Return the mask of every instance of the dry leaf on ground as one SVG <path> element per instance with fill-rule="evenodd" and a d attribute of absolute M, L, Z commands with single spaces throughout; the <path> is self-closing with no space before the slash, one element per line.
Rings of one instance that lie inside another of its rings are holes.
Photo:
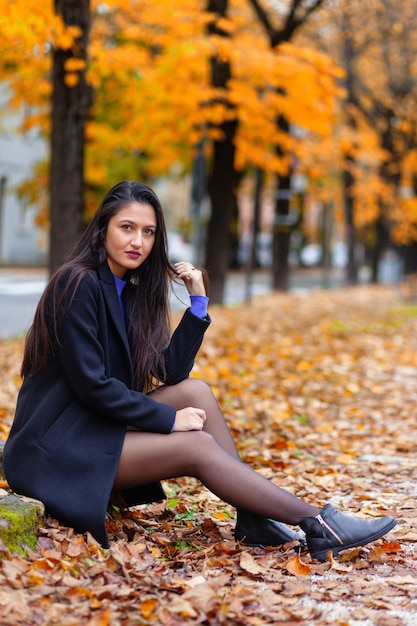
<path fill-rule="evenodd" d="M 64 626 L 144 624 L 166 626 L 193 624 L 259 626 L 263 624 L 415 626 L 417 622 L 416 508 L 417 492 L 417 308 L 412 302 L 402 301 L 390 287 L 363 287 L 299 295 L 274 294 L 259 298 L 250 305 L 232 309 L 212 307 L 213 322 L 197 359 L 193 375 L 212 384 L 245 461 L 286 489 L 318 505 L 328 502 L 362 516 L 395 515 L 400 525 L 384 539 L 366 547 L 349 551 L 325 563 L 313 562 L 307 554 L 297 555 L 294 550 L 248 549 L 233 541 L 234 511 L 192 479 L 182 478 L 166 484 L 169 501 L 141 507 L 107 521 L 112 540 L 109 551 L 102 550 L 90 536 L 80 537 L 51 518 L 39 534 L 37 549 L 24 557 L 4 553 L 0 566 L 0 625 L 57 624 Z M 18 387 L 22 339 L 0 343 L 0 437 L 8 436 Z"/>

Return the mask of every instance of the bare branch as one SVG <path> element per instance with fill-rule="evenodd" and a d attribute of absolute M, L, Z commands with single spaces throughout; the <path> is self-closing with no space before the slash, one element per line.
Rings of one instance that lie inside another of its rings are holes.
<path fill-rule="evenodd" d="M 290 41 L 294 33 L 301 25 L 305 23 L 311 14 L 315 11 L 323 4 L 325 0 L 315 0 L 308 7 L 303 7 L 303 0 L 293 0 L 290 6 L 289 11 L 281 28 L 276 28 L 272 25 L 271 20 L 268 14 L 261 5 L 258 0 L 249 0 L 249 1 L 257 16 L 260 22 L 263 26 L 270 41 L 271 47 L 274 47 L 285 41 Z M 301 15 L 299 10 L 304 8 L 304 11 Z"/>

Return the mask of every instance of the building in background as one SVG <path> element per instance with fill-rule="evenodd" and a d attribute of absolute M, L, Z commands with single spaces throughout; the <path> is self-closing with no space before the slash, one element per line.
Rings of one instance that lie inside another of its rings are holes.
<path fill-rule="evenodd" d="M 47 231 L 37 226 L 35 222 L 37 208 L 33 206 L 25 206 L 16 193 L 16 186 L 32 175 L 32 168 L 35 163 L 45 158 L 47 153 L 47 144 L 35 134 L 27 133 L 24 137 L 16 132 L 19 121 L 17 116 L 8 112 L 4 113 L 5 94 L 3 89 L 0 93 L 0 106 L 3 110 L 0 131 L 0 265 L 45 265 L 47 261 L 48 235 Z"/>

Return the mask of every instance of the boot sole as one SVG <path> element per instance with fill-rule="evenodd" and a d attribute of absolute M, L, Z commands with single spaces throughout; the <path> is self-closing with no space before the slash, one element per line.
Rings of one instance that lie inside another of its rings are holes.
<path fill-rule="evenodd" d="M 234 539 L 237 541 L 248 547 L 258 547 L 262 548 L 273 547 L 278 548 L 282 546 L 286 543 L 290 543 L 295 540 L 290 540 L 281 544 L 272 545 L 257 543 L 248 543 L 244 540 L 240 540 Z M 295 545 L 293 549 L 297 552 L 308 552 L 308 547 L 306 542 L 302 540 L 298 540 L 298 545 Z"/>
<path fill-rule="evenodd" d="M 310 554 L 313 558 L 322 562 L 326 562 L 328 552 L 331 551 L 333 556 L 337 556 L 341 551 L 356 547 L 360 547 L 368 544 L 378 539 L 383 536 L 393 528 L 397 525 L 397 521 L 393 520 L 384 530 L 377 533 L 365 539 L 361 542 L 355 542 L 351 544 L 345 545 L 337 546 L 316 552 Z"/>

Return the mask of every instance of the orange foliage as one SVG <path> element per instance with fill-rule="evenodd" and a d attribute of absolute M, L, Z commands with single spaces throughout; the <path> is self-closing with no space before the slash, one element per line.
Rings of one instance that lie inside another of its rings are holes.
<path fill-rule="evenodd" d="M 317 12 L 297 40 L 272 49 L 247 0 L 229 0 L 228 18 L 218 18 L 217 25 L 228 36 L 208 35 L 208 25 L 214 18 L 202 0 L 161 0 L 157 3 L 146 0 L 91 0 L 92 24 L 88 54 L 87 77 L 94 90 L 94 103 L 86 134 L 86 174 L 88 211 L 95 207 L 97 199 L 112 181 L 129 177 L 149 178 L 168 174 L 175 164 L 177 173 L 188 172 L 196 143 L 203 137 L 208 157 L 212 140 L 221 138 L 219 127 L 224 120 L 235 117 L 239 121 L 236 139 L 236 167 L 242 170 L 254 164 L 271 173 L 287 173 L 290 156 L 278 157 L 276 148 L 280 145 L 283 153 L 297 158 L 298 170 L 321 182 L 311 188 L 319 199 L 335 198 L 335 179 L 346 154 L 352 158 L 356 226 L 361 227 L 374 221 L 382 209 L 393 224 L 393 236 L 403 244 L 417 239 L 417 210 L 413 192 L 417 163 L 414 147 L 417 133 L 414 90 L 417 46 L 414 35 L 417 25 L 411 3 L 374 0 L 367 5 L 368 19 L 363 20 L 363 2 L 344 1 Z M 21 113 L 20 131 L 25 132 L 37 130 L 47 137 L 50 131 L 51 53 L 54 48 L 73 49 L 80 31 L 54 14 L 53 1 L 0 0 L 0 74 L 7 103 L 3 115 L 12 109 Z M 212 55 L 231 65 L 232 78 L 224 91 L 212 89 L 209 60 Z M 345 105 L 340 84 L 344 79 L 339 66 L 346 65 L 345 46 L 350 45 L 349 61 L 354 77 L 355 104 Z M 75 56 L 67 59 L 65 81 L 68 88 L 76 85 L 85 63 Z M 276 118 L 283 114 L 295 131 L 289 136 L 277 129 Z M 45 197 L 45 176 L 37 178 L 32 198 Z M 325 33 L 315 50 L 318 33 Z M 13 130 L 8 116 L 8 131 Z"/>
<path fill-rule="evenodd" d="M 239 121 L 237 140 L 236 166 L 243 169 L 249 165 L 258 165 L 270 172 L 283 172 L 289 162 L 276 156 L 276 146 L 280 144 L 290 151 L 301 150 L 300 145 L 306 145 L 306 133 L 311 143 L 331 134 L 339 70 L 329 57 L 312 49 L 286 44 L 271 51 L 261 28 L 257 29 L 247 1 L 237 0 L 230 1 L 230 17 L 216 22 L 229 36 L 208 35 L 207 26 L 214 16 L 206 12 L 206 3 L 201 0 L 162 1 L 155 3 L 148 0 L 109 0 L 105 3 L 92 0 L 92 25 L 88 55 L 87 78 L 95 93 L 91 120 L 87 129 L 86 177 L 88 190 L 102 191 L 112 181 L 130 176 L 146 178 L 167 174 L 175 163 L 187 172 L 193 155 L 193 148 L 202 136 L 210 153 L 210 139 L 219 137 L 218 127 L 224 120 L 236 116 Z M 53 2 L 37 3 L 33 0 L 0 0 L 0 12 L 4 25 L 5 37 L 0 45 L 0 52 L 5 52 L 0 63 L 0 75 L 10 86 L 10 106 L 17 108 L 25 107 L 24 132 L 37 126 L 44 134 L 49 134 L 49 124 L 51 51 L 56 47 L 70 49 L 80 32 L 64 25 L 60 17 L 53 14 Z M 212 89 L 209 59 L 213 54 L 230 63 L 233 77 L 226 92 Z M 278 114 L 285 114 L 292 124 L 305 129 L 304 137 L 289 139 L 277 130 L 275 122 Z M 70 58 L 66 64 L 65 82 L 68 87 L 76 86 L 84 66 L 78 58 Z M 18 18 L 18 13 L 30 16 L 24 24 Z M 279 95 L 278 89 L 285 89 L 286 97 Z"/>
<path fill-rule="evenodd" d="M 316 39 L 321 49 L 328 51 L 348 72 L 346 82 L 349 104 L 343 105 L 338 133 L 339 156 L 348 155 L 352 158 L 351 173 L 354 179 L 353 192 L 355 208 L 355 220 L 358 227 L 374 222 L 382 214 L 393 227 L 390 233 L 398 243 L 406 244 L 416 240 L 415 187 L 413 176 L 416 171 L 413 153 L 417 138 L 416 89 L 416 63 L 417 45 L 416 41 L 417 17 L 413 6 L 406 0 L 372 0 L 366 3 L 366 16 L 362 0 L 345 0 L 328 6 L 315 15 L 306 35 L 309 40 Z"/>

